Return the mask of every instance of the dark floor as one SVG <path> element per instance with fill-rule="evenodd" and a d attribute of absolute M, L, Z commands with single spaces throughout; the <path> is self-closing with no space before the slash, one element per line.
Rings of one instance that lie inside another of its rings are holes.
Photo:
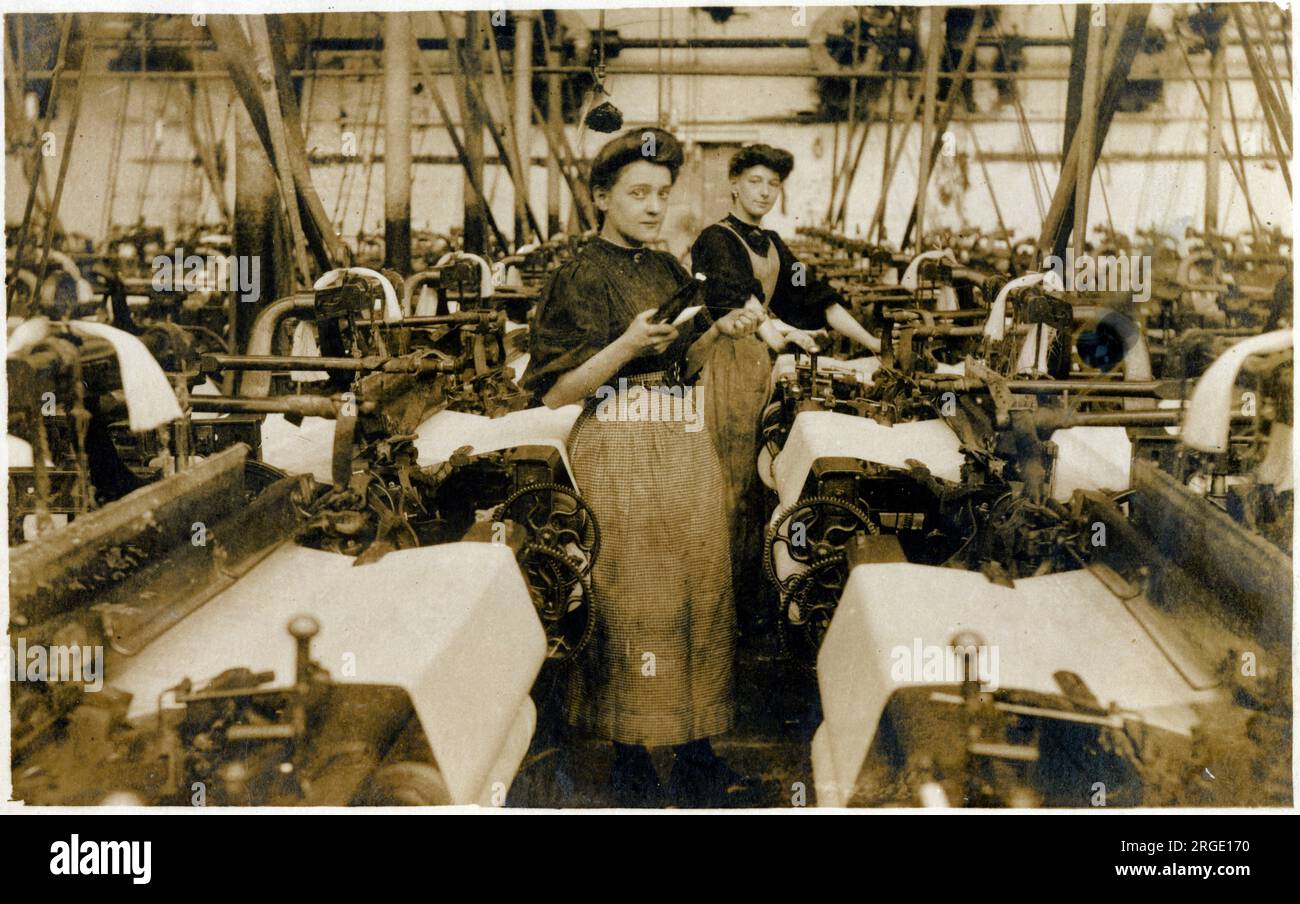
<path fill-rule="evenodd" d="M 815 803 L 808 745 L 821 717 L 813 672 L 781 655 L 771 638 L 741 645 L 737 655 L 736 678 L 737 709 L 736 726 L 730 733 L 713 739 L 713 747 L 737 773 L 764 780 L 765 793 L 760 806 L 783 807 Z M 539 808 L 597 808 L 614 806 L 608 789 L 613 753 L 610 743 L 575 734 L 564 723 L 562 702 L 566 678 L 562 669 L 546 664 L 532 692 L 538 708 L 538 724 L 531 748 L 511 788 L 507 806 Z M 664 749 L 651 751 L 662 782 L 668 781 L 673 752 Z"/>

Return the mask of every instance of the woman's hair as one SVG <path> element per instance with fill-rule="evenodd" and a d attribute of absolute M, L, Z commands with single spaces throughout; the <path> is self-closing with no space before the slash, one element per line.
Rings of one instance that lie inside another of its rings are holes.
<path fill-rule="evenodd" d="M 591 165 L 588 185 L 594 191 L 598 189 L 608 190 L 612 188 L 623 168 L 640 159 L 668 168 L 674 183 L 685 158 L 680 142 L 669 132 L 657 128 L 629 129 L 605 144 L 597 153 Z"/>
<path fill-rule="evenodd" d="M 794 159 L 790 152 L 764 144 L 753 144 L 742 148 L 734 154 L 730 161 L 729 176 L 734 179 L 752 167 L 763 166 L 773 171 L 784 181 L 793 169 Z"/>

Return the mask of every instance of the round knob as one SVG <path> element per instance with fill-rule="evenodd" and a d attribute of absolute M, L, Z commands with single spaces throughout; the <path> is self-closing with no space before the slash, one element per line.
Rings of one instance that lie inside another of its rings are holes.
<path fill-rule="evenodd" d="M 313 617 L 309 615 L 299 615 L 291 619 L 288 628 L 291 635 L 297 640 L 308 640 L 314 637 L 320 630 L 319 622 Z"/>

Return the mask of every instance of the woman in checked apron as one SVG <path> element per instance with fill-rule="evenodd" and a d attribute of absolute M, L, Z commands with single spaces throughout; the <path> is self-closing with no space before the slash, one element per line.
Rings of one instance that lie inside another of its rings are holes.
<path fill-rule="evenodd" d="M 815 332 L 829 327 L 876 353 L 881 343 L 847 313 L 838 294 L 800 263 L 776 232 L 761 228 L 762 219 L 774 205 L 795 162 L 790 152 L 758 143 L 740 149 L 731 160 L 729 168 L 733 203 L 727 218 L 703 230 L 691 249 L 692 268 L 706 276 L 705 290 L 710 312 L 716 317 L 738 308 L 765 315 L 756 334 L 717 346 L 708 362 L 703 380 L 709 427 L 722 465 L 732 550 L 733 587 L 741 606 L 742 634 L 761 634 L 765 627 L 757 605 L 761 598 L 761 549 L 764 526 L 762 496 L 755 465 L 759 448 L 758 423 L 769 395 L 772 364 L 769 348 L 778 353 L 792 344 L 806 351 L 817 351 Z"/>
<path fill-rule="evenodd" d="M 538 304 L 531 332 L 531 360 L 523 384 L 548 406 L 585 405 L 568 440 L 568 452 L 581 493 L 598 516 L 603 544 L 592 574 L 594 636 L 572 665 L 565 709 L 570 723 L 615 744 L 615 759 L 611 782 L 620 805 L 722 806 L 750 802 L 756 785 L 733 772 L 713 752 L 707 739 L 730 729 L 733 719 L 734 612 L 721 469 L 708 431 L 682 421 L 619 418 L 616 405 L 599 406 L 621 379 L 652 392 L 659 386 L 690 384 L 711 351 L 743 340 L 757 325 L 758 315 L 738 309 L 713 320 L 705 311 L 675 327 L 651 321 L 655 310 L 691 278 L 670 254 L 645 247 L 657 237 L 682 157 L 680 144 L 667 131 L 631 130 L 605 144 L 591 164 L 590 187 L 601 221 L 598 237 L 553 274 Z M 673 746 L 676 759 L 665 798 L 647 747 Z M 704 408 L 705 422 L 716 413 Z"/>

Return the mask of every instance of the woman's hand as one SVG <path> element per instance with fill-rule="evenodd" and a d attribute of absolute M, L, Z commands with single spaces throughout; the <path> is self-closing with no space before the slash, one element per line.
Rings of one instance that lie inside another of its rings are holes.
<path fill-rule="evenodd" d="M 807 353 L 812 354 L 820 351 L 819 338 L 807 332 L 793 327 L 778 318 L 768 317 L 760 327 L 759 334 L 776 353 L 782 353 L 790 345 L 794 345 Z"/>
<path fill-rule="evenodd" d="M 792 328 L 784 336 L 786 345 L 794 345 L 801 349 L 806 353 L 811 354 L 817 354 L 820 350 L 818 340 L 815 336 L 802 330 Z"/>
<path fill-rule="evenodd" d="M 733 339 L 738 339 L 750 335 L 760 326 L 764 318 L 761 308 L 756 311 L 751 310 L 747 304 L 746 307 L 732 310 L 717 320 L 715 324 L 719 332 L 723 335 Z"/>
<path fill-rule="evenodd" d="M 640 312 L 624 332 L 616 341 L 622 345 L 631 358 L 654 354 L 661 354 L 669 348 L 678 335 L 677 329 L 669 324 L 652 323 L 651 318 L 657 313 L 657 308 Z"/>

